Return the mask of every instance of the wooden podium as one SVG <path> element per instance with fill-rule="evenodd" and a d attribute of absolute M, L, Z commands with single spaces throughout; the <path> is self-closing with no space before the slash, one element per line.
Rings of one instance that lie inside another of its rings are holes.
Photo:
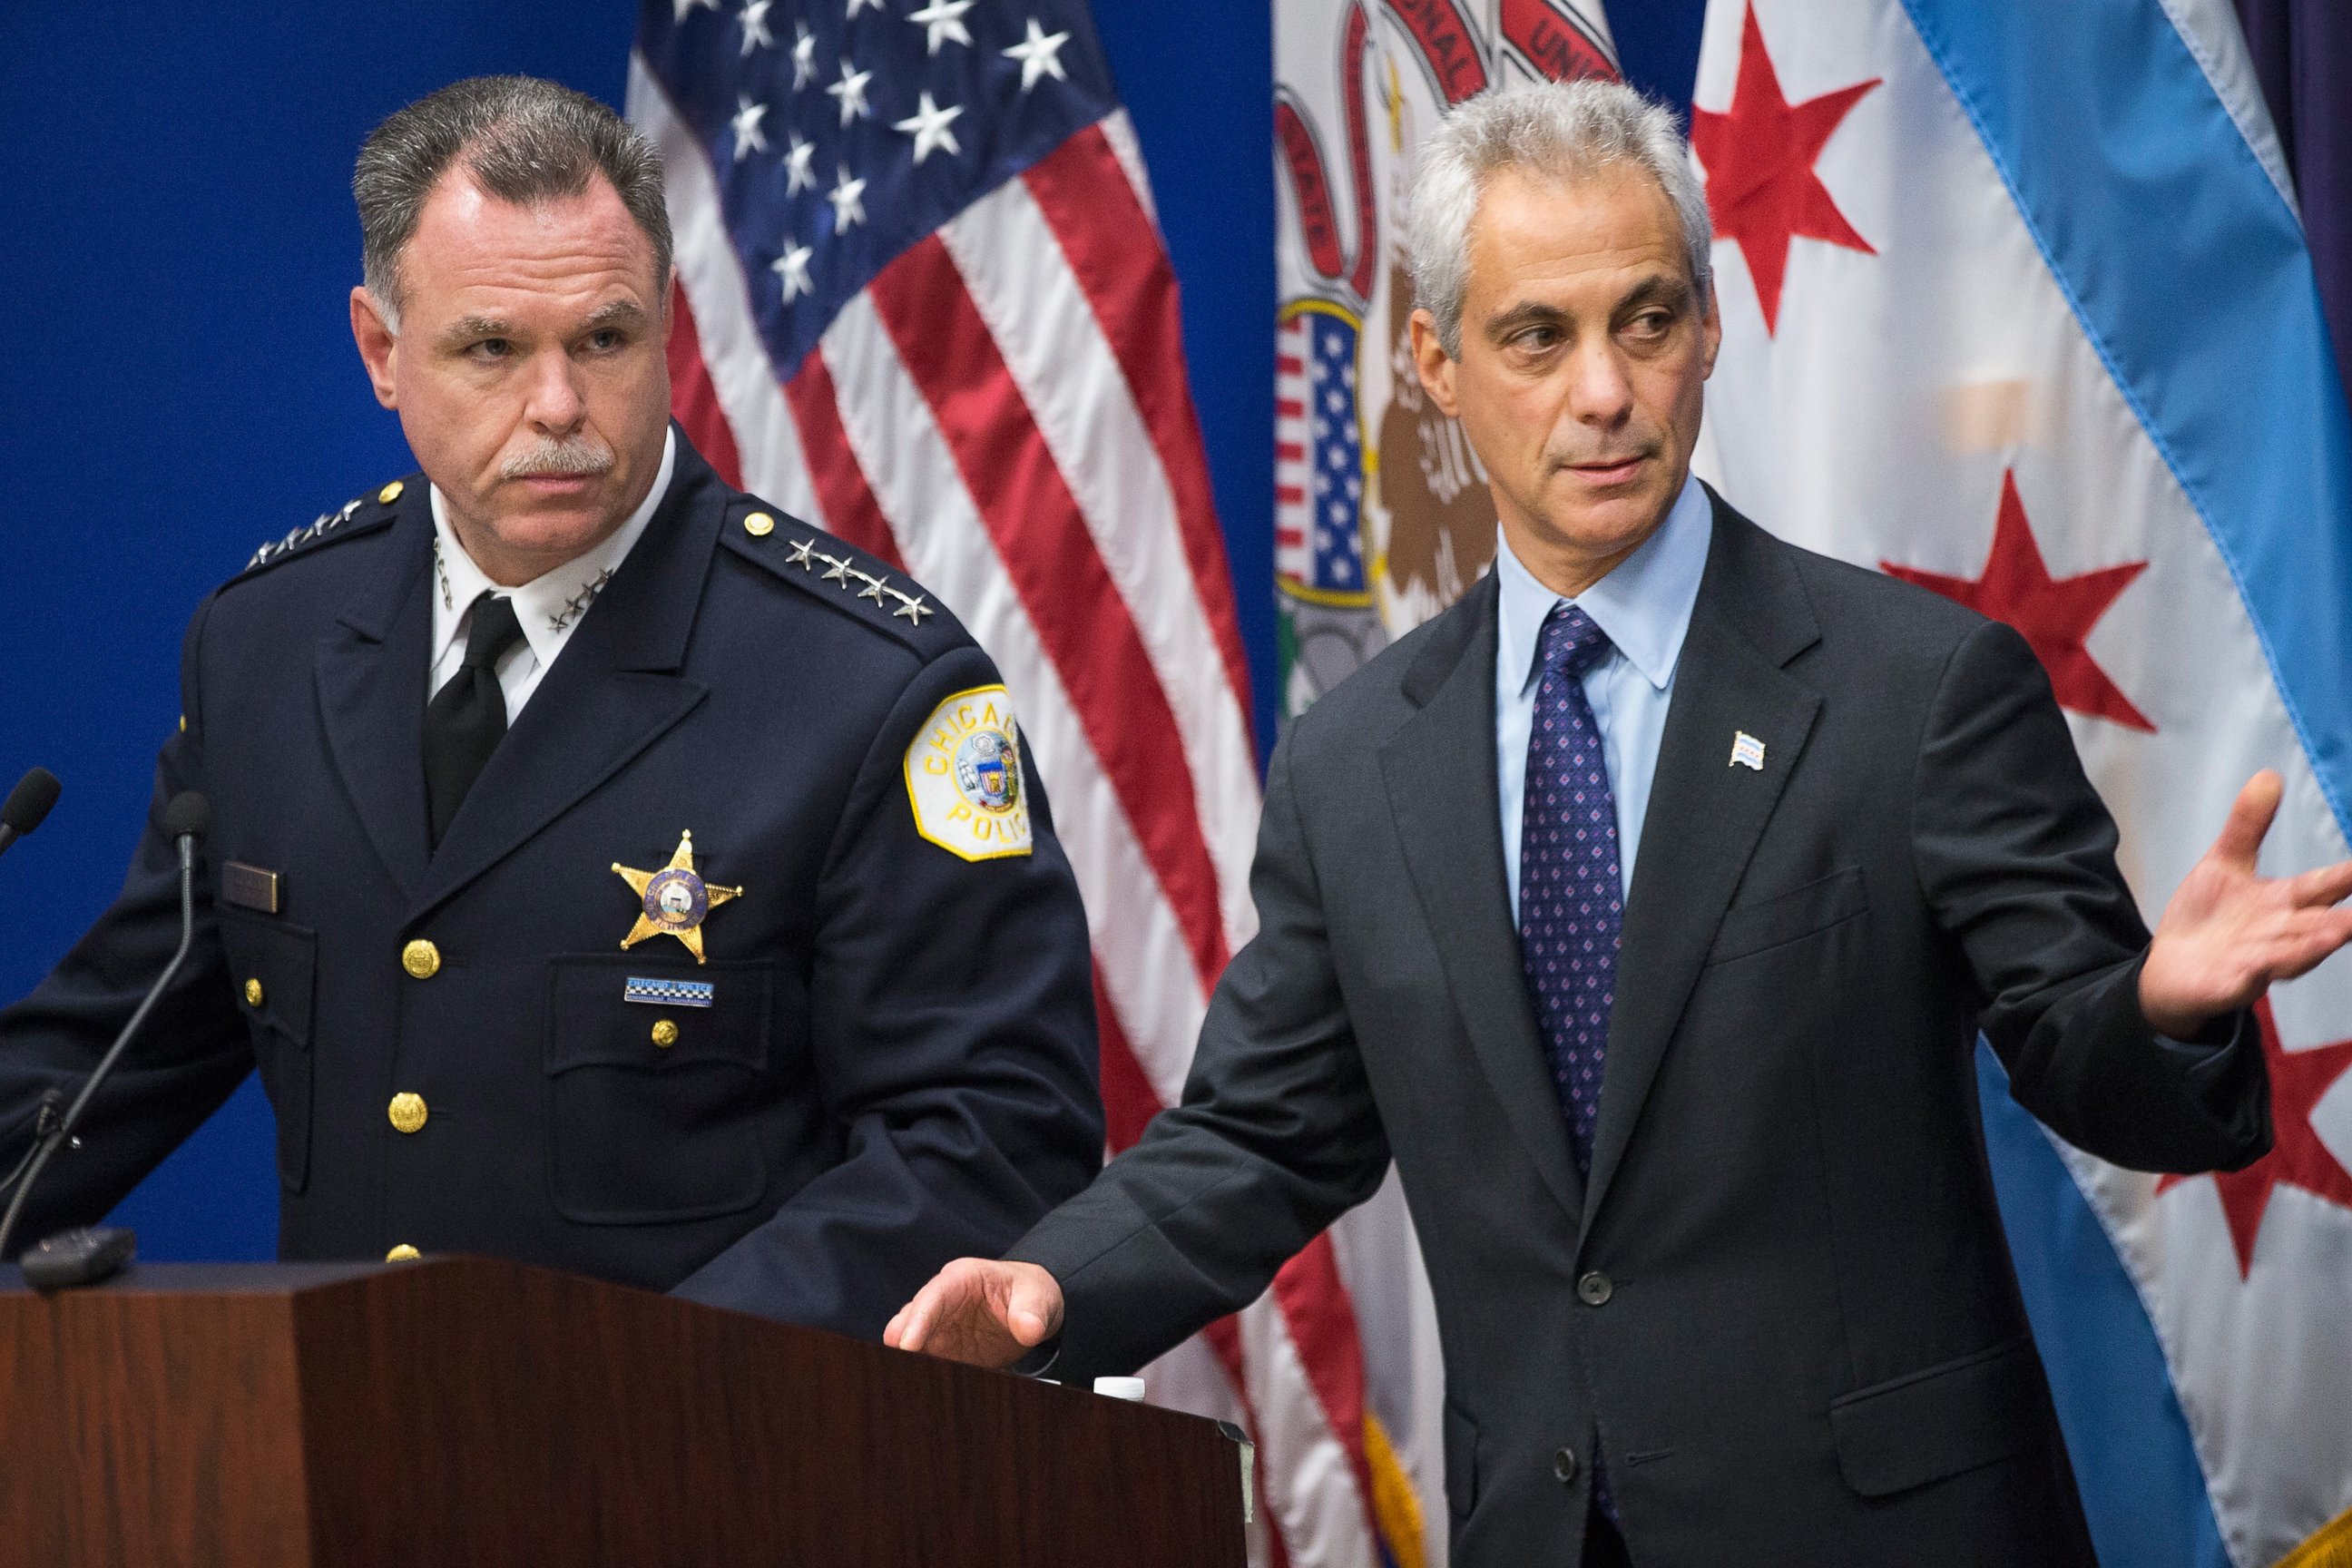
<path fill-rule="evenodd" d="M 103 1287 L 42 1299 L 0 1270 L 0 1561 L 58 1568 L 344 1568 L 362 1564 L 720 1567 L 822 1564 L 1241 1568 L 1247 1450 L 1212 1421 L 921 1357 L 639 1290 L 484 1258 L 445 1258 L 395 1265 L 138 1266 Z"/>

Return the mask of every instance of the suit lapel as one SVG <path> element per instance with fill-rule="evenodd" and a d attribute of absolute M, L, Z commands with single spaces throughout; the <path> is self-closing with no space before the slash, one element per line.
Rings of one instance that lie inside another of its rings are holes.
<path fill-rule="evenodd" d="M 428 665 L 432 526 L 425 486 L 416 483 L 389 537 L 394 561 L 382 598 L 357 605 L 342 616 L 341 630 L 320 644 L 313 665 L 322 726 L 334 764 L 374 847 L 404 894 L 412 897 L 422 882 L 429 852 L 422 759 L 421 727 Z"/>
<path fill-rule="evenodd" d="M 1588 1225 L 1606 1194 L 1723 914 L 1809 736 L 1822 700 L 1781 667 L 1820 637 L 1808 600 L 1786 550 L 1710 493 L 1716 516 L 1709 558 L 1677 668 L 1627 906 L 1585 1216 Z M 1742 732 L 1764 743 L 1761 771 L 1730 763 L 1735 736 Z"/>
<path fill-rule="evenodd" d="M 1491 574 L 1436 629 L 1404 679 L 1404 695 L 1421 707 L 1381 749 L 1382 773 L 1407 868 L 1433 935 L 1458 1011 L 1481 1066 L 1519 1140 L 1570 1215 L 1582 1213 L 1583 1196 L 1529 1004 L 1507 892 L 1498 818 L 1494 706 L 1497 590 Z"/>
<path fill-rule="evenodd" d="M 671 490 L 614 576 L 581 621 L 470 790 L 412 898 L 410 919 L 421 918 L 511 853 L 657 741 L 703 700 L 708 689 L 677 674 L 697 615 L 726 506 L 727 489 L 680 437 Z M 409 770 L 422 773 L 419 752 L 410 756 Z"/>

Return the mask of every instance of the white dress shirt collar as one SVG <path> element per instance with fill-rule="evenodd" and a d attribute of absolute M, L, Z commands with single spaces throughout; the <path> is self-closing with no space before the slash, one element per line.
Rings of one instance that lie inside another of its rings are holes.
<path fill-rule="evenodd" d="M 614 533 L 589 552 L 518 587 L 508 589 L 492 583 L 466 551 L 449 525 L 446 500 L 436 486 L 431 489 L 430 501 L 436 533 L 436 579 L 433 588 L 433 625 L 429 674 L 446 679 L 445 663 L 453 666 L 468 609 L 483 591 L 510 595 L 537 673 L 551 666 L 590 605 L 642 535 L 670 486 L 676 464 L 676 431 L 667 431 L 657 473 L 643 501 Z M 509 708 L 519 706 L 509 692 Z"/>

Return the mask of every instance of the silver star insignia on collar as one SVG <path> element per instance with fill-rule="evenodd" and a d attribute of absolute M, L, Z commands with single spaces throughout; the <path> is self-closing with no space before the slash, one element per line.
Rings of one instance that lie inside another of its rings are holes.
<path fill-rule="evenodd" d="M 859 573 L 856 574 L 866 585 L 856 596 L 862 599 L 870 599 L 878 604 L 882 602 L 885 585 L 883 579 Z"/>
<path fill-rule="evenodd" d="M 937 612 L 927 605 L 921 595 L 909 595 L 892 588 L 892 595 L 899 600 L 899 605 L 892 613 L 894 617 L 904 616 L 919 627 L 924 616 Z"/>
<path fill-rule="evenodd" d="M 821 575 L 823 581 L 845 583 L 850 568 L 849 562 L 844 558 L 837 558 L 823 552 L 816 552 L 818 558 L 828 563 L 829 570 Z"/>
<path fill-rule="evenodd" d="M 787 564 L 797 564 L 802 566 L 804 572 L 812 570 L 813 539 L 796 542 L 791 547 L 791 552 L 787 558 Z"/>

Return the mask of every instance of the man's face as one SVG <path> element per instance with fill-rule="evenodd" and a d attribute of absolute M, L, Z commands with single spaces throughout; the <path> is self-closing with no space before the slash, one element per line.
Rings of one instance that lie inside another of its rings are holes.
<path fill-rule="evenodd" d="M 1444 355 L 1427 311 L 1416 311 L 1412 324 L 1418 373 L 1439 406 L 1457 417 L 1487 471 L 1498 513 L 1514 552 L 1556 592 L 1580 593 L 1654 531 L 1685 484 L 1720 329 L 1696 292 L 1673 207 L 1656 181 L 1640 169 L 1612 170 L 1588 180 L 1559 184 L 1511 168 L 1487 181 L 1472 222 L 1459 360 Z"/>
<path fill-rule="evenodd" d="M 645 498 L 659 464 L 668 412 L 667 279 L 656 278 L 652 247 L 608 181 L 598 175 L 583 195 L 527 206 L 487 196 L 461 168 L 452 168 L 430 195 L 399 261 L 399 332 L 390 332 L 363 288 L 352 294 L 352 330 L 382 404 L 397 410 L 418 464 L 446 498 L 458 538 L 492 579 L 515 585 L 573 558 L 611 534 Z"/>

